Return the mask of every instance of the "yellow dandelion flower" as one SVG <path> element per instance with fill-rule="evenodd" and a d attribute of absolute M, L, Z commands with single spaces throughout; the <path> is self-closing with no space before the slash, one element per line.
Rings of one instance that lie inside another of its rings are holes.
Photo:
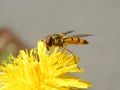
<path fill-rule="evenodd" d="M 47 53 L 46 47 L 42 41 L 40 41 L 39 43 L 38 41 L 38 46 L 36 50 L 35 48 L 29 51 L 27 49 L 26 51 L 22 50 L 20 52 L 17 57 L 15 57 L 12 55 L 9 56 L 9 61 L 12 63 L 5 63 L 1 66 L 0 67 L 1 72 L 0 73 L 0 90 L 71 90 L 76 89 L 87 88 L 91 86 L 91 83 L 84 81 L 81 79 L 80 78 L 68 75 L 69 72 L 83 72 L 83 69 L 78 69 L 76 64 L 74 63 L 74 59 L 76 59 L 76 61 L 79 61 L 79 58 L 75 56 L 75 58 L 72 54 L 68 55 L 66 51 L 60 52 L 59 52 L 57 47 L 56 46 L 51 54 Z"/>

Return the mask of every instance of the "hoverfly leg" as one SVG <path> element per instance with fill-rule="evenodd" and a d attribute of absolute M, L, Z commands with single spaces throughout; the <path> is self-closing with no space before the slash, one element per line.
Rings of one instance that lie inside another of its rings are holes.
<path fill-rule="evenodd" d="M 46 46 L 47 51 L 49 51 L 51 50 L 47 47 Z"/>
<path fill-rule="evenodd" d="M 50 55 L 50 48 L 48 47 L 46 47 L 48 55 L 49 53 Z"/>
<path fill-rule="evenodd" d="M 64 49 L 63 46 L 59 46 L 60 50 L 60 51 L 62 54 L 64 50 L 62 49 Z"/>

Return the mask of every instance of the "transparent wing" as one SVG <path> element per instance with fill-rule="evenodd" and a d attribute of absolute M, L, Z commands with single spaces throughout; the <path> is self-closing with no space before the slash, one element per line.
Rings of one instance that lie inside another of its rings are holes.
<path fill-rule="evenodd" d="M 76 35 L 72 35 L 67 37 L 82 37 L 91 36 L 95 36 L 91 34 L 78 34 Z"/>
<path fill-rule="evenodd" d="M 61 34 L 66 34 L 66 35 L 75 31 L 71 30 L 63 33 Z"/>
<path fill-rule="evenodd" d="M 66 35 L 71 33 L 75 31 L 71 30 L 63 33 L 61 33 L 59 34 L 63 37 L 66 36 Z"/>

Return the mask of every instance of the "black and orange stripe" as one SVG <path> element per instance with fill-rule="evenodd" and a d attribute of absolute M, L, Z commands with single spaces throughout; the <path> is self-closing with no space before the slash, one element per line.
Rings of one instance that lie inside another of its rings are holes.
<path fill-rule="evenodd" d="M 78 37 L 66 37 L 68 38 L 63 38 L 63 43 L 66 44 L 88 44 L 88 41 L 84 39 L 82 39 Z"/>

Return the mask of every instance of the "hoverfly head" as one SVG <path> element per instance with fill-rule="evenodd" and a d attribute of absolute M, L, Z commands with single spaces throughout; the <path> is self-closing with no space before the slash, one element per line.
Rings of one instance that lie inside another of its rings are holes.
<path fill-rule="evenodd" d="M 47 38 L 44 39 L 44 41 L 47 46 L 47 47 L 51 47 L 52 45 L 52 36 L 49 35 L 45 37 Z"/>

